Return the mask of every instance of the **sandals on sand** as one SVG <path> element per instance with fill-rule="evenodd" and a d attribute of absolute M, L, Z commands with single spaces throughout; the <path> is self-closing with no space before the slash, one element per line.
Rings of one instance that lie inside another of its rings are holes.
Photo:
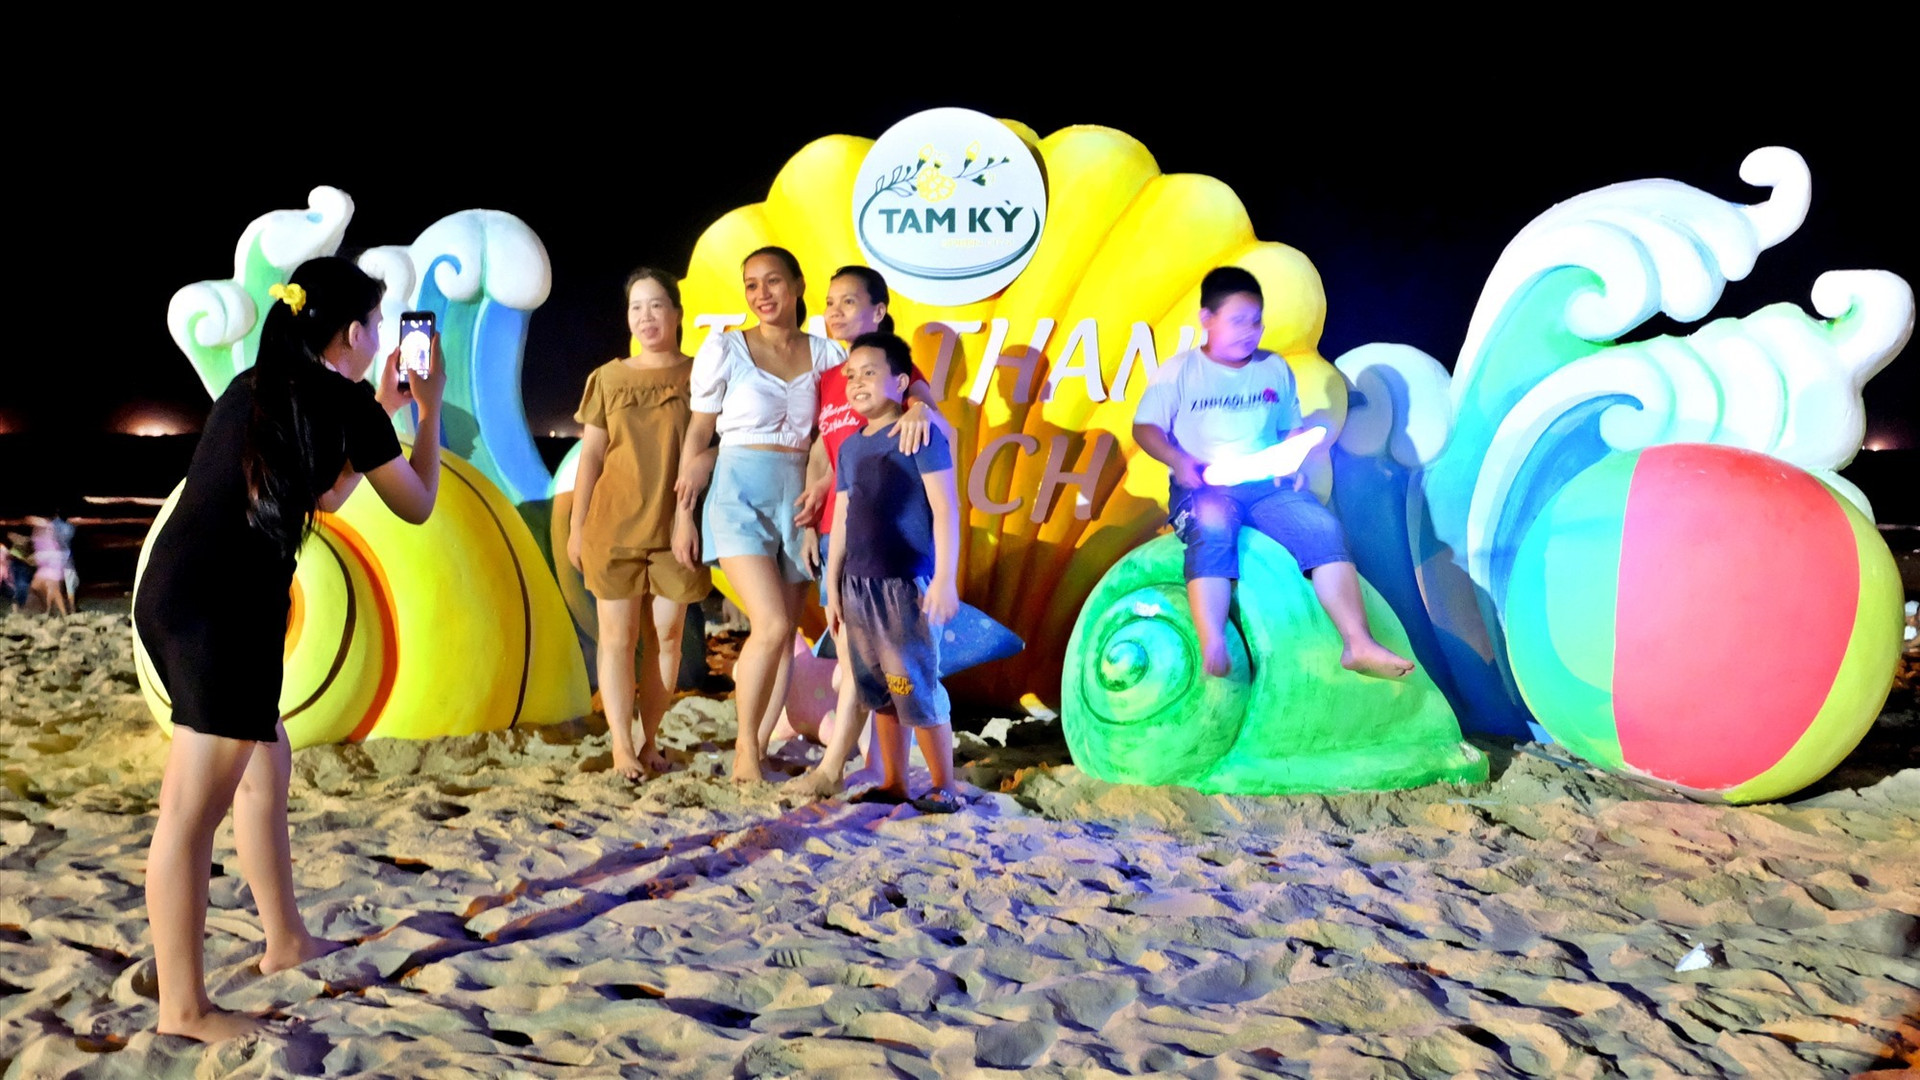
<path fill-rule="evenodd" d="M 921 797 L 909 799 L 892 790 L 876 786 L 865 790 L 849 798 L 849 803 L 866 804 L 893 805 L 909 804 L 924 814 L 952 814 L 964 808 L 967 802 L 964 798 L 942 789 L 933 789 Z"/>
<path fill-rule="evenodd" d="M 911 801 L 912 807 L 926 814 L 951 814 L 963 809 L 966 803 L 961 797 L 943 789 L 935 788 L 924 795 Z"/>

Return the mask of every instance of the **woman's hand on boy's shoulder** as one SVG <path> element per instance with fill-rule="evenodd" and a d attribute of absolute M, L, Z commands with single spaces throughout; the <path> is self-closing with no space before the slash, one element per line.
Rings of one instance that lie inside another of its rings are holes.
<path fill-rule="evenodd" d="M 916 399 L 909 402 L 905 411 L 893 426 L 892 431 L 898 435 L 900 453 L 911 455 L 928 446 L 932 441 L 936 428 L 944 428 L 940 414 L 925 402 Z"/>

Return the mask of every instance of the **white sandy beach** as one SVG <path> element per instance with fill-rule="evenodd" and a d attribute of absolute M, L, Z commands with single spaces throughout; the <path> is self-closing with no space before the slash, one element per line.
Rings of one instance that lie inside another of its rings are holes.
<path fill-rule="evenodd" d="M 1492 785 L 1332 797 L 1232 798 L 1102 784 L 1080 775 L 1047 724 L 991 724 L 993 738 L 959 737 L 965 776 L 993 793 L 953 817 L 834 801 L 810 803 L 769 785 L 741 789 L 714 775 L 731 757 L 732 703 L 687 696 L 669 714 L 663 738 L 681 771 L 632 787 L 616 779 L 602 722 L 417 743 L 387 741 L 300 751 L 291 795 L 296 878 L 310 926 L 353 947 L 291 972 L 257 975 L 261 937 L 226 829 L 217 846 L 207 951 L 216 1002 L 284 1016 L 269 1035 L 207 1049 L 154 1034 L 153 970 L 141 890 L 166 742 L 135 692 L 124 616 L 88 614 L 60 624 L 10 613 L 0 620 L 0 1063 L 6 1077 L 1100 1076 L 1832 1076 L 1920 1064 L 1920 769 L 1785 805 L 1733 808 L 1692 804 L 1552 760 L 1554 747 L 1498 755 Z M 1918 729 L 1911 711 L 1882 719 L 1907 746 Z M 1712 966 L 1674 971 L 1697 942 Z"/>

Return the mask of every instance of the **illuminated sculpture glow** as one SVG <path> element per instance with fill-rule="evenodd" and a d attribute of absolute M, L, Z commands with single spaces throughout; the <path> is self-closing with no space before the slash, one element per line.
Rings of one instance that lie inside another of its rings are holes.
<path fill-rule="evenodd" d="M 1550 208 L 1514 238 L 1490 274 L 1453 371 L 1407 345 L 1367 344 L 1330 364 L 1316 351 L 1326 306 L 1318 274 L 1298 250 L 1256 238 L 1239 198 L 1211 177 L 1162 174 L 1145 146 L 1113 129 L 1071 126 L 1046 137 L 1006 123 L 1044 169 L 1046 191 L 1019 240 L 1026 269 L 992 296 L 943 307 L 896 285 L 891 310 L 956 427 L 963 510 L 961 597 L 1026 640 L 1026 652 L 956 677 L 956 693 L 999 698 L 1061 686 L 1063 721 L 1077 761 L 1099 777 L 1248 793 L 1396 786 L 1484 777 L 1487 764 L 1459 732 L 1551 738 L 1590 761 L 1712 799 L 1774 799 L 1818 778 L 1858 742 L 1880 706 L 1899 645 L 1900 583 L 1862 495 L 1836 474 L 1861 446 L 1861 386 L 1904 347 L 1913 326 L 1912 289 L 1884 271 L 1828 272 L 1813 287 L 1814 318 L 1784 303 L 1675 337 L 1616 343 L 1659 311 L 1684 324 L 1706 318 L 1725 288 L 1804 221 L 1812 181 L 1799 154 L 1775 147 L 1749 154 L 1740 177 L 1773 193 L 1743 206 L 1666 179 L 1611 185 Z M 385 530 L 357 500 L 323 523 L 300 563 L 285 705 L 314 716 L 295 740 L 430 732 L 381 718 L 410 710 L 538 722 L 585 712 L 585 671 L 567 622 L 594 627 L 591 602 L 569 565 L 548 576 L 520 516 L 571 497 L 571 459 L 550 479 L 533 453 L 517 391 L 527 315 L 547 294 L 546 256 L 532 232 L 508 215 L 473 210 L 438 223 L 411 246 L 370 250 L 362 264 L 393 285 L 387 305 L 433 307 L 450 342 L 449 439 L 473 464 L 448 464 L 458 495 L 416 544 Z M 1310 588 L 1280 548 L 1249 534 L 1236 602 L 1234 674 L 1199 677 L 1174 540 L 1161 538 L 1168 474 L 1131 441 L 1134 404 L 1160 359 L 1196 345 L 1199 278 L 1229 263 L 1253 271 L 1267 293 L 1265 347 L 1294 369 L 1303 417 L 1328 433 L 1302 470 L 1345 521 L 1379 639 L 1419 658 L 1415 676 L 1390 683 L 1344 672 Z M 790 248 L 810 272 L 807 301 L 820 308 L 832 267 L 859 262 L 873 235 L 846 215 L 875 141 L 839 135 L 809 143 L 782 168 L 765 202 L 728 212 L 701 235 L 682 288 L 688 349 L 712 330 L 743 326 L 739 258 L 767 243 Z M 241 236 L 232 280 L 191 285 L 175 297 L 168 324 L 212 394 L 249 362 L 263 293 L 302 260 L 337 248 L 352 202 L 322 187 L 307 210 L 265 215 Z M 483 655 L 520 655 L 512 710 L 473 710 L 409 691 L 410 663 L 432 664 L 433 627 L 473 618 Z M 970 217 L 935 205 L 991 182 L 1010 155 L 930 144 L 882 180 L 899 221 L 955 230 Z M 513 569 L 519 597 L 405 599 L 409 582 L 501 583 Z M 1741 656 L 1699 627 L 1740 621 Z"/>

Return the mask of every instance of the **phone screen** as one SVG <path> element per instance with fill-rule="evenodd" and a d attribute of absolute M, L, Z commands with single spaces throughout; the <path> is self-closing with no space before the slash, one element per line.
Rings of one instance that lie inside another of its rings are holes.
<path fill-rule="evenodd" d="M 400 365 L 403 379 L 410 374 L 424 376 L 429 372 L 434 319 L 431 312 L 405 312 L 401 320 L 400 349 L 401 354 Z"/>

